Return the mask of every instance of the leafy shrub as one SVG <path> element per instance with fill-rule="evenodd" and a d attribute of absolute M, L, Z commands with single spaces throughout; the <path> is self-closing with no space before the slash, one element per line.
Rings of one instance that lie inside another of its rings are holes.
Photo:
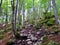
<path fill-rule="evenodd" d="M 46 24 L 49 26 L 50 26 L 54 25 L 55 21 L 54 18 L 52 18 L 48 20 Z"/>
<path fill-rule="evenodd" d="M 44 19 L 38 19 L 38 21 L 36 21 L 37 27 L 43 26 L 41 25 L 44 23 Z"/>
<path fill-rule="evenodd" d="M 49 19 L 54 17 L 54 15 L 51 15 L 51 12 L 46 12 L 48 13 L 44 14 L 45 15 L 45 19 Z"/>

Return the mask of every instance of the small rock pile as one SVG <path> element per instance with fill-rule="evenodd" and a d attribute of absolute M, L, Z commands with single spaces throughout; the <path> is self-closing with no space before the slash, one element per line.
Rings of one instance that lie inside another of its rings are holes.
<path fill-rule="evenodd" d="M 19 34 L 20 37 L 18 42 L 16 42 L 20 45 L 39 45 L 37 44 L 42 42 L 42 37 L 44 34 L 43 29 L 40 28 L 36 29 L 35 26 L 31 25 L 27 25 L 25 28 L 23 27 Z"/>

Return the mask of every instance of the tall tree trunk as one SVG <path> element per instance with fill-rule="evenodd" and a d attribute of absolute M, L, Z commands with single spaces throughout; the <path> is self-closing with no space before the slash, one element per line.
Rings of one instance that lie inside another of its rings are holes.
<path fill-rule="evenodd" d="M 17 12 L 18 0 L 16 0 L 16 8 L 15 5 L 14 0 L 13 0 L 11 4 L 12 4 L 12 29 L 15 36 L 16 24 L 16 18 Z"/>
<path fill-rule="evenodd" d="M 12 30 L 15 38 L 15 29 L 14 24 L 15 24 L 14 20 L 14 16 L 15 14 L 14 13 L 15 9 L 14 0 L 11 1 L 12 9 Z"/>
<path fill-rule="evenodd" d="M 16 4 L 14 16 L 14 23 L 15 21 L 14 25 L 16 31 L 16 22 L 17 12 L 18 4 L 18 0 L 16 0 Z"/>
<path fill-rule="evenodd" d="M 35 26 L 36 24 L 36 20 L 35 19 L 36 17 L 35 12 L 34 1 L 35 0 L 32 0 L 32 2 L 33 6 L 32 4 L 33 9 L 34 21 Z"/>
<path fill-rule="evenodd" d="M 19 24 L 18 29 L 20 29 L 20 23 L 21 25 L 20 16 L 21 10 L 21 6 L 20 1 L 22 0 L 18 0 L 18 26 Z"/>
<path fill-rule="evenodd" d="M 38 18 L 40 18 L 40 12 L 41 14 L 40 9 L 40 0 L 38 2 Z"/>
<path fill-rule="evenodd" d="M 54 14 L 56 21 L 57 25 L 59 23 L 58 20 L 58 15 L 56 5 L 55 0 L 51 0 L 53 5 L 54 13 Z"/>
<path fill-rule="evenodd" d="M 40 0 L 38 2 L 38 18 L 40 19 L 42 16 L 42 10 L 40 2 Z"/>
<path fill-rule="evenodd" d="M 24 2 L 22 0 L 22 28 L 24 25 L 24 20 L 25 22 L 24 17 L 25 19 L 24 11 L 25 13 L 24 6 Z"/>

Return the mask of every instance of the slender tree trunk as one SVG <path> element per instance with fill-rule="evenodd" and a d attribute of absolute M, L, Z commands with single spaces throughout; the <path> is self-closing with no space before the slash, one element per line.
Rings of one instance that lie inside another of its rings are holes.
<path fill-rule="evenodd" d="M 12 29 L 15 36 L 16 24 L 16 18 L 17 12 L 18 0 L 16 0 L 16 8 L 15 5 L 14 0 L 13 0 L 11 4 L 12 4 Z"/>
<path fill-rule="evenodd" d="M 24 2 L 22 0 L 22 28 L 24 25 L 24 20 L 25 22 L 24 17 L 25 19 L 24 11 L 25 13 L 24 6 Z"/>
<path fill-rule="evenodd" d="M 38 18 L 40 18 L 40 12 L 41 14 L 40 9 L 40 0 L 38 2 Z"/>
<path fill-rule="evenodd" d="M 14 13 L 15 9 L 14 0 L 11 1 L 12 9 L 12 30 L 14 34 L 15 37 L 15 29 L 14 24 L 15 24 L 14 20 L 14 16 L 15 14 Z"/>
<path fill-rule="evenodd" d="M 15 21 L 14 25 L 16 31 L 16 25 L 17 13 L 18 4 L 18 0 L 16 0 L 16 4 L 14 16 L 14 23 Z"/>
<path fill-rule="evenodd" d="M 54 14 L 56 21 L 57 25 L 59 23 L 58 20 L 58 15 L 56 5 L 55 0 L 51 0 L 53 5 L 54 13 Z"/>
<path fill-rule="evenodd" d="M 38 2 L 38 18 L 40 19 L 42 16 L 42 10 L 40 2 L 40 0 Z"/>
<path fill-rule="evenodd" d="M 22 7 L 22 26 L 24 26 L 24 9 Z"/>
<path fill-rule="evenodd" d="M 18 26 L 19 24 L 18 28 L 20 29 L 20 23 L 21 25 L 20 16 L 21 10 L 21 6 L 20 1 L 22 0 L 18 0 Z"/>
<path fill-rule="evenodd" d="M 33 6 L 32 4 L 33 9 L 34 21 L 35 26 L 36 25 L 36 21 L 35 18 L 36 20 L 35 9 L 34 4 L 34 0 L 32 0 Z"/>

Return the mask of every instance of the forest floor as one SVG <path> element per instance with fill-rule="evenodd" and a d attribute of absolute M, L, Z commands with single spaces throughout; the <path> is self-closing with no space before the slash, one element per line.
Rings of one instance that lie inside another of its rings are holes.
<path fill-rule="evenodd" d="M 43 27 L 45 26 L 38 27 L 34 25 L 28 24 L 26 25 L 24 26 L 26 27 L 22 27 L 21 31 L 18 32 L 15 36 L 15 41 L 9 45 L 16 45 L 14 44 L 19 45 L 37 45 L 42 44 L 42 45 L 46 43 L 49 43 L 51 39 L 55 42 L 60 42 L 60 30 L 59 32 L 60 29 L 60 28 L 58 28 L 59 30 L 56 32 L 52 31 L 51 27 L 50 26 L 49 29 L 48 28 Z M 58 26 L 53 25 L 56 27 Z M 49 31 L 49 30 L 50 28 L 50 32 Z M 53 26 L 52 25 L 52 27 L 53 27 Z M 8 35 L 7 36 L 8 38 Z M 6 39 L 7 39 L 7 38 L 6 37 Z M 10 39 L 10 38 L 9 37 L 9 39 Z M 0 42 L 1 42 L 1 41 L 0 40 Z"/>
<path fill-rule="evenodd" d="M 60 33 L 59 35 L 60 32 L 49 32 L 48 29 L 44 29 L 43 27 L 36 27 L 32 25 L 26 25 L 26 26 L 22 28 L 17 37 L 15 38 L 17 38 L 16 42 L 17 40 L 17 45 L 36 45 L 40 44 L 49 43 L 51 39 L 53 39 L 55 43 L 56 42 L 60 42 Z M 47 37 L 46 38 L 46 39 L 43 38 Z M 19 36 L 20 36 L 20 37 L 19 38 Z"/>

